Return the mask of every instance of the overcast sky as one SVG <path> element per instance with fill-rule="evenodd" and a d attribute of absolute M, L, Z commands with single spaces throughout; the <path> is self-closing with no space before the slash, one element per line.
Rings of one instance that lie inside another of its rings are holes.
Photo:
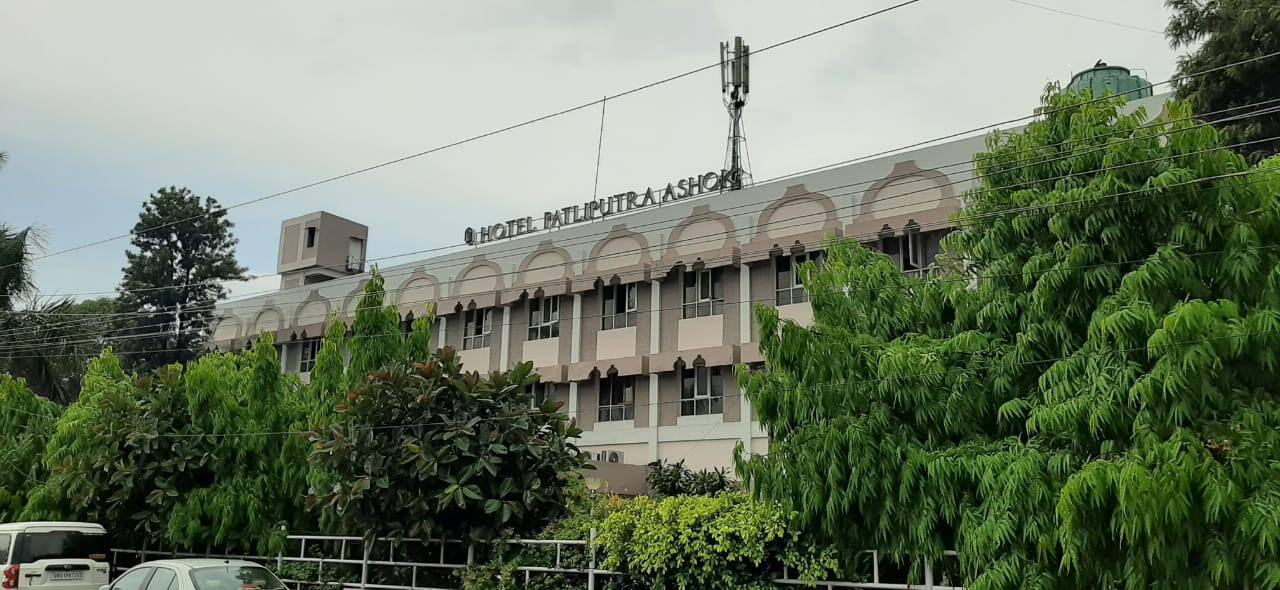
<path fill-rule="evenodd" d="M 719 41 L 741 34 L 756 48 L 893 4 L 894 0 L 828 2 L 543 0 L 524 2 L 39 2 L 6 2 L 0 21 L 0 145 L 11 159 L 0 175 L 0 223 L 44 228 L 50 252 L 126 232 L 135 224 L 141 204 L 156 188 L 178 184 L 229 205 L 418 151 L 585 102 L 716 61 Z M 1053 13 L 1004 0 L 925 0 L 752 57 L 752 94 L 744 119 L 754 176 L 763 179 L 1029 113 L 1048 81 L 1061 80 L 1099 60 L 1145 70 L 1150 81 L 1167 80 L 1177 57 L 1160 35 Z M 415 160 L 232 211 L 240 261 L 255 274 L 274 274 L 280 220 L 324 209 L 370 226 L 370 257 L 459 243 L 463 227 L 581 202 L 592 195 L 601 111 L 591 108 Z M 721 166 L 727 126 L 715 70 L 608 102 L 599 192 L 612 194 Z M 118 282 L 127 241 L 119 241 L 40 261 L 36 280 L 46 295 L 111 291 Z M 1162 30 L 1168 15 L 1160 0 L 1035 0 L 1039 4 L 1149 29 Z M 252 291 L 279 283 L 271 276 L 252 285 Z"/>

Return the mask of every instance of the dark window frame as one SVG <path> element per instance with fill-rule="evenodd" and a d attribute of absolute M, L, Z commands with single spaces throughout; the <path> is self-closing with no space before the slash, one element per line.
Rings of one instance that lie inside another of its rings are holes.
<path fill-rule="evenodd" d="M 548 297 L 528 299 L 528 331 L 527 340 L 532 341 L 559 337 L 559 327 L 560 319 L 559 310 L 560 299 L 557 295 Z"/>
<path fill-rule="evenodd" d="M 531 407 L 535 409 L 538 408 L 548 400 L 552 399 L 558 390 L 557 384 L 553 382 L 548 382 L 540 381 L 526 386 L 525 392 L 531 395 Z"/>
<path fill-rule="evenodd" d="M 487 308 L 469 309 L 464 312 L 463 351 L 490 347 L 492 341 L 492 315 L 493 307 Z"/>
<path fill-rule="evenodd" d="M 699 363 L 698 365 L 684 367 L 681 372 L 681 389 L 680 416 L 689 416 L 723 414 L 723 404 L 724 394 L 723 390 L 724 372 L 724 367 L 707 367 Z"/>
<path fill-rule="evenodd" d="M 777 306 L 799 303 L 808 301 L 808 295 L 803 285 L 800 270 L 804 263 L 812 261 L 818 268 L 822 267 L 825 255 L 822 249 L 795 254 L 784 254 L 774 258 L 775 276 L 775 300 Z"/>
<path fill-rule="evenodd" d="M 602 377 L 598 380 L 597 415 L 597 422 L 612 422 L 634 420 L 635 402 L 635 376 L 627 376 L 609 375 Z"/>
<path fill-rule="evenodd" d="M 636 326 L 638 319 L 638 282 L 614 285 L 603 285 L 601 292 L 601 330 L 617 329 Z"/>
<path fill-rule="evenodd" d="M 323 347 L 323 337 L 316 337 L 300 340 L 299 373 L 310 373 L 314 368 L 320 352 Z"/>
<path fill-rule="evenodd" d="M 686 269 L 683 274 L 682 281 L 683 305 L 683 319 L 722 315 L 724 310 L 724 290 L 722 273 L 720 268 L 695 270 Z"/>

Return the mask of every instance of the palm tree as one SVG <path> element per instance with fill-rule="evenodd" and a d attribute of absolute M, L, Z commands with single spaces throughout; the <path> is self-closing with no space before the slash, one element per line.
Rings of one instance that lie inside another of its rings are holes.
<path fill-rule="evenodd" d="M 42 247 L 41 238 L 38 232 L 29 227 L 21 230 L 16 230 L 0 222 L 0 312 L 5 312 L 5 316 L 14 310 L 18 301 L 33 294 L 35 290 L 32 262 L 34 251 Z M 7 153 L 0 151 L 0 170 L 7 161 Z"/>
<path fill-rule="evenodd" d="M 0 223 L 0 311 L 9 312 L 15 309 L 17 302 L 33 294 L 35 289 L 33 279 L 32 264 L 33 252 L 40 247 L 40 235 L 29 227 L 19 231 Z"/>

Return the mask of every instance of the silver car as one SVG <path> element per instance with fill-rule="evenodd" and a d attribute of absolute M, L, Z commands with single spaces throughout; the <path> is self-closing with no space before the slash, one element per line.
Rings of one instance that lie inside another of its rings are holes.
<path fill-rule="evenodd" d="M 99 590 L 285 590 L 284 586 L 272 572 L 260 565 L 249 561 L 217 559 L 171 559 L 145 562 L 127 570 L 108 586 L 102 586 Z"/>

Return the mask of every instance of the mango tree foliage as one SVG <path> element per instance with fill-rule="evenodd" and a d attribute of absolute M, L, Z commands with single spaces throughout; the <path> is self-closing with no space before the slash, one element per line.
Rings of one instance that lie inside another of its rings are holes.
<path fill-rule="evenodd" d="M 1191 120 L 1188 106 L 1171 102 L 1166 125 L 1144 126 L 1144 113 L 1123 114 L 1121 100 L 1050 94 L 1038 120 L 1021 133 L 992 135 L 976 164 L 982 187 L 971 192 L 943 249 L 944 273 L 928 282 L 903 276 L 886 257 L 851 243 L 831 243 L 824 268 L 805 270 L 816 321 L 810 329 L 779 320 L 776 310 L 758 309 L 766 369 L 740 372 L 748 395 L 772 438 L 769 456 L 740 457 L 738 468 L 759 497 L 779 502 L 815 537 L 846 552 L 880 548 L 904 560 L 956 549 L 965 584 L 973 590 L 1020 588 L 1280 588 L 1280 366 L 1280 159 L 1249 167 L 1244 157 L 1225 149 L 1217 131 Z"/>
<path fill-rule="evenodd" d="M 24 381 L 4 374 L 0 374 L 0 434 L 0 484 L 0 522 L 15 521 L 25 505 L 27 494 L 32 486 L 46 477 L 47 473 L 41 461 L 45 446 L 52 435 L 62 408 L 54 402 L 36 395 L 29 389 Z"/>
<path fill-rule="evenodd" d="M 343 418 L 315 436 L 311 462 L 334 477 L 331 487 L 316 490 L 308 499 L 310 506 L 322 510 L 326 519 L 341 523 L 346 531 L 368 535 L 488 539 L 531 532 L 560 514 L 565 508 L 564 475 L 582 468 L 586 458 L 572 442 L 582 432 L 551 401 L 535 409 L 527 387 L 536 380 L 530 363 L 522 363 L 511 371 L 483 376 L 464 372 L 453 347 L 446 347 L 418 364 L 395 363 L 374 373 L 348 393 L 345 402 L 337 408 Z"/>

